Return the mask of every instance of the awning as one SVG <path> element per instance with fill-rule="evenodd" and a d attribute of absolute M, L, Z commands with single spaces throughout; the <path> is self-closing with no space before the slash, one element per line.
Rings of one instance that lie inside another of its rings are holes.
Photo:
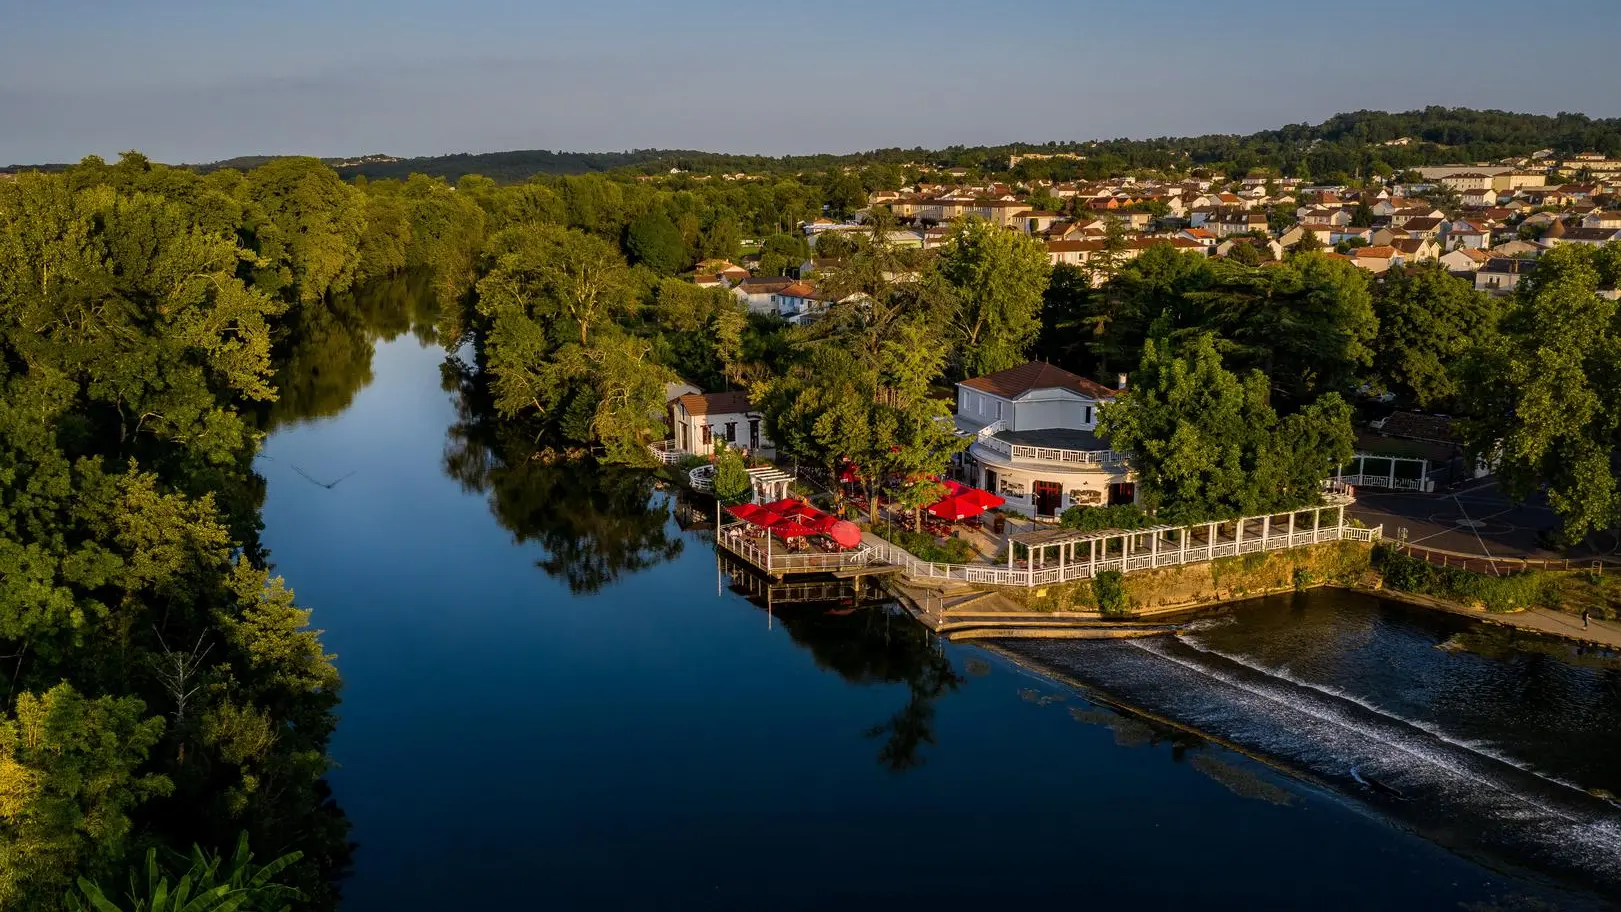
<path fill-rule="evenodd" d="M 781 515 L 757 504 L 751 503 L 745 503 L 728 507 L 727 511 L 736 517 L 759 526 L 769 526 L 781 520 Z"/>

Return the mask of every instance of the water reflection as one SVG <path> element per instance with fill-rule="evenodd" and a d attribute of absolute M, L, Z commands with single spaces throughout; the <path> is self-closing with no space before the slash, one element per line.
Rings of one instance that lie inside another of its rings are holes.
<path fill-rule="evenodd" d="M 771 623 L 782 626 L 795 643 L 809 650 L 819 668 L 834 672 L 849 683 L 861 685 L 904 684 L 908 690 L 906 703 L 893 715 L 866 730 L 866 736 L 878 742 L 877 763 L 892 772 L 902 772 L 920 767 L 926 762 L 925 748 L 935 745 L 936 704 L 942 697 L 957 690 L 965 682 L 936 638 L 891 601 L 870 602 L 883 594 L 869 583 L 858 584 L 848 580 L 818 581 L 786 581 L 776 584 L 723 557 L 719 567 L 736 591 L 770 614 Z"/>
<path fill-rule="evenodd" d="M 375 281 L 321 301 L 297 307 L 289 316 L 287 335 L 278 342 L 275 382 L 279 399 L 268 408 L 267 429 L 334 416 L 348 408 L 357 393 L 373 381 L 372 360 L 375 343 L 394 339 L 410 331 L 425 345 L 435 341 L 436 307 L 427 275 L 401 275 Z"/>
<path fill-rule="evenodd" d="M 521 542 L 536 542 L 546 553 L 536 564 L 549 575 L 563 580 L 574 593 L 593 593 L 621 578 L 670 561 L 682 552 L 684 542 L 669 529 L 670 498 L 659 494 L 655 477 L 646 472 L 599 464 L 588 458 L 541 459 L 536 456 L 536 442 L 525 427 L 498 419 L 475 369 L 459 358 L 449 358 L 442 369 L 443 386 L 455 395 L 458 419 L 449 427 L 443 457 L 443 469 L 467 491 L 487 495 L 493 516 Z"/>

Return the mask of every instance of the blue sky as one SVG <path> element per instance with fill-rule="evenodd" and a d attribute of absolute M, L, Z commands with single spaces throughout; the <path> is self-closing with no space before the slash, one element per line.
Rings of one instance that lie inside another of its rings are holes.
<path fill-rule="evenodd" d="M 598 0 L 588 3 L 392 0 L 293 0 L 253 4 L 223 0 L 0 0 L 0 164 L 74 160 L 135 148 L 164 161 L 200 161 L 260 153 L 413 155 L 532 148 L 590 150 L 661 147 L 771 154 L 1256 130 L 1362 108 L 1401 110 L 1432 104 L 1621 116 L 1621 67 L 1612 66 L 1610 40 L 1621 21 L 1617 0 L 1570 0 L 1554 12 L 1526 13 L 1524 3 L 1501 0 L 1311 4 L 1255 0 L 1238 4 L 1160 0 L 1123 4 L 1074 0 L 785 2 Z"/>

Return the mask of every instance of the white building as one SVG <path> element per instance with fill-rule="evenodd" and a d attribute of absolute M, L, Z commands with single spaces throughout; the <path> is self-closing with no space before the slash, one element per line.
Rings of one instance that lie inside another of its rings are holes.
<path fill-rule="evenodd" d="M 1007 499 L 1006 507 L 1037 516 L 1055 516 L 1068 506 L 1131 503 L 1135 501 L 1135 483 L 1123 456 L 1112 451 L 1094 434 L 1101 408 L 1120 392 L 1043 362 L 1035 362 L 958 383 L 956 422 L 960 431 L 976 438 L 967 453 L 970 475 L 981 487 Z"/>
<path fill-rule="evenodd" d="M 774 454 L 774 443 L 764 436 L 763 415 L 752 407 L 746 392 L 733 391 L 721 393 L 690 393 L 671 399 L 669 406 L 675 449 L 682 454 L 708 456 L 714 453 L 716 440 L 725 441 L 728 446 L 737 449 L 746 449 L 753 455 L 771 459 Z"/>

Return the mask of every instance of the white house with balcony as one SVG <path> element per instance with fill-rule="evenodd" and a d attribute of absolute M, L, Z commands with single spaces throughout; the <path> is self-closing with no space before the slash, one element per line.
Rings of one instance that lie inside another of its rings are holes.
<path fill-rule="evenodd" d="M 1135 483 L 1125 459 L 1095 435 L 1100 410 L 1125 387 L 1123 374 L 1119 389 L 1112 389 L 1044 362 L 1034 362 L 957 383 L 957 424 L 959 431 L 975 438 L 966 455 L 969 474 L 980 486 L 1007 499 L 1006 507 L 1035 516 L 1055 516 L 1067 507 L 1130 503 L 1135 502 Z"/>

